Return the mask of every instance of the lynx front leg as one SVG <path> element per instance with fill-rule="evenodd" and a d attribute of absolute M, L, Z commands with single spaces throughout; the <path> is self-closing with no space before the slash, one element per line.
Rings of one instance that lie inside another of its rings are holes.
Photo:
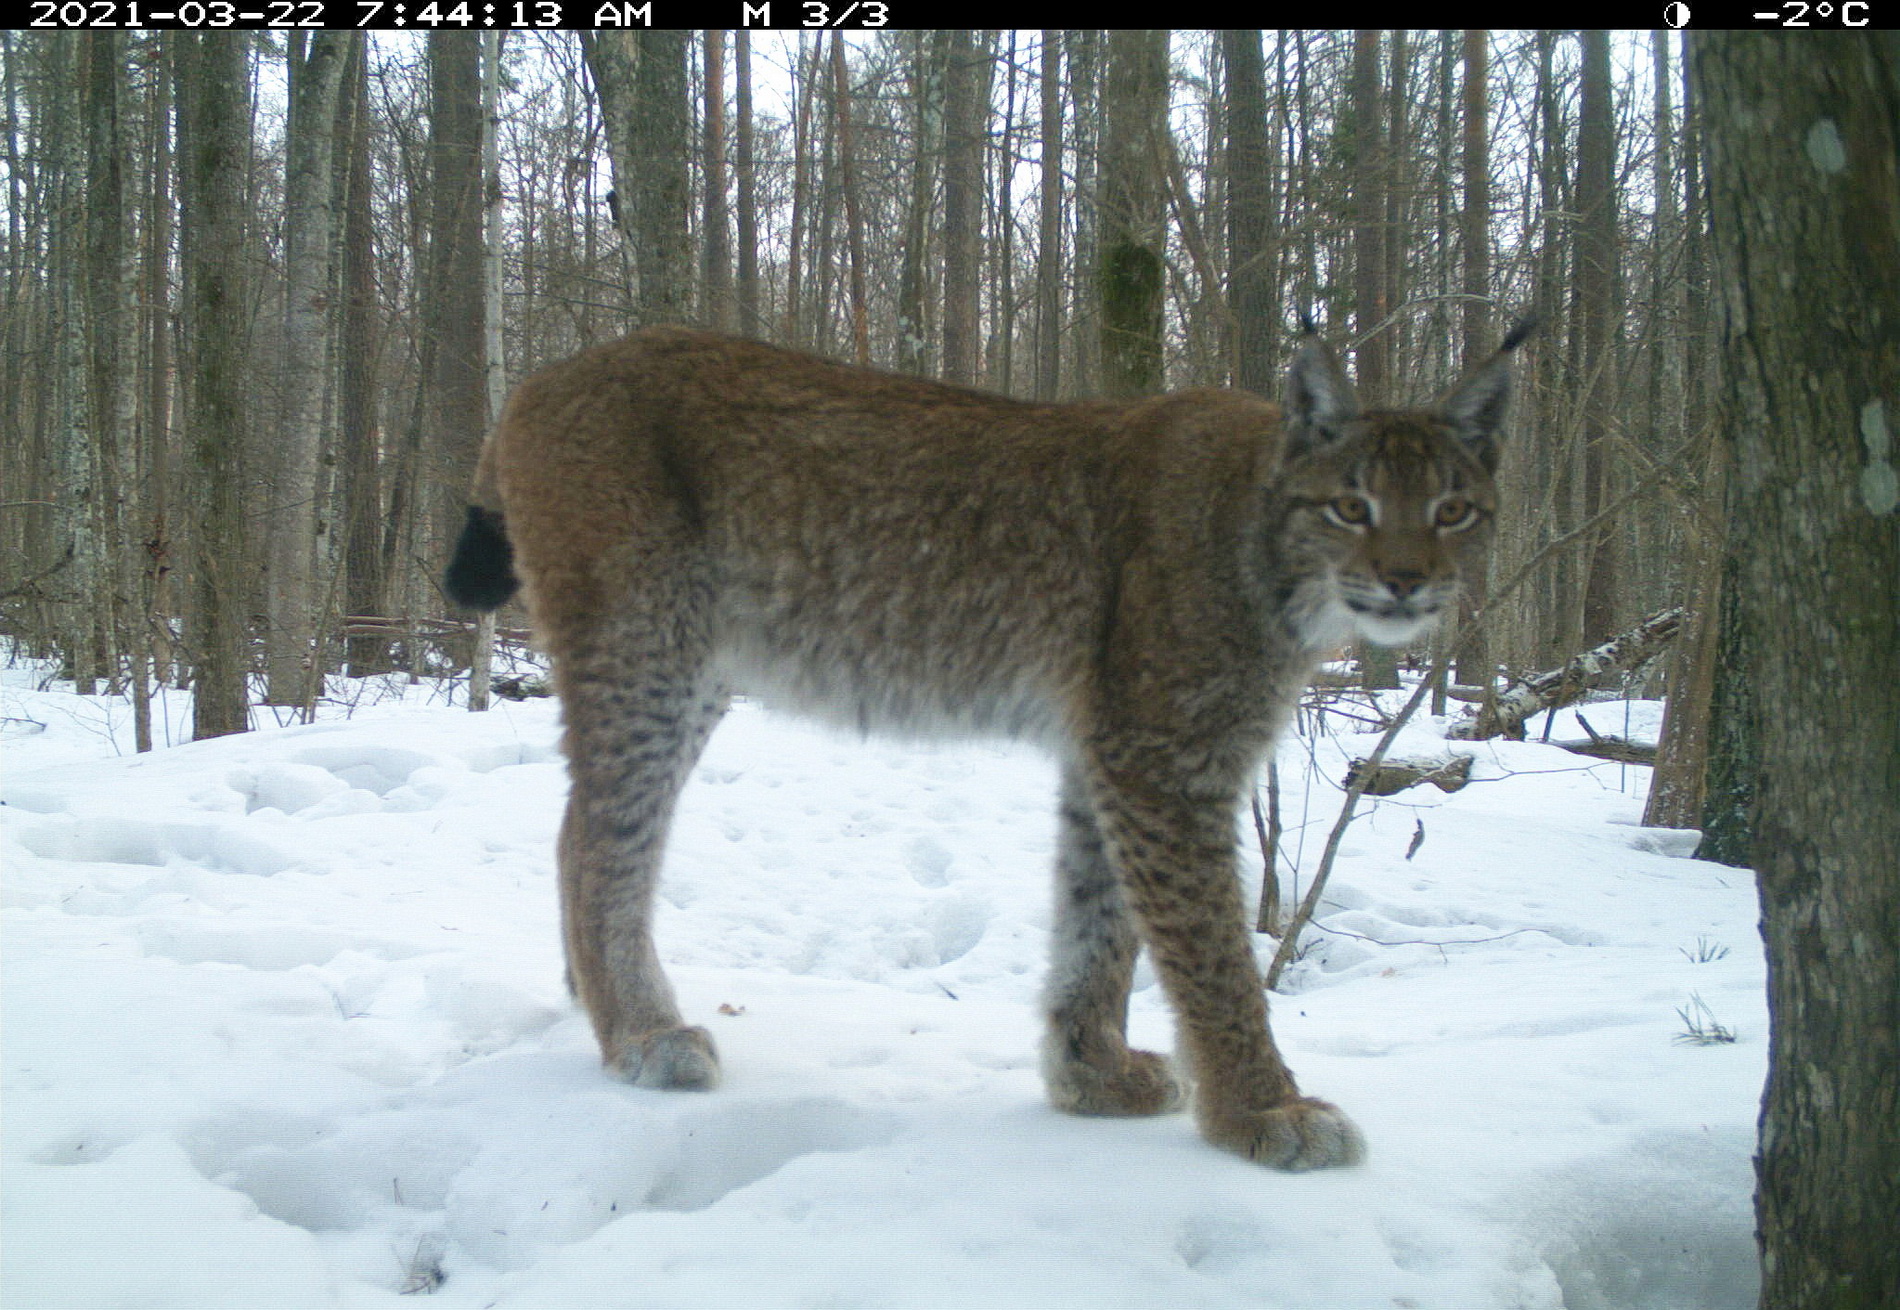
<path fill-rule="evenodd" d="M 1365 1144 L 1356 1127 L 1332 1104 L 1301 1096 L 1274 1043 L 1268 1027 L 1264 991 L 1244 923 L 1235 866 L 1235 798 L 1192 786 L 1100 776 L 1093 790 L 1108 855 L 1120 878 L 1178 1019 L 1181 1042 L 1195 1084 L 1194 1112 L 1200 1131 L 1211 1143 L 1264 1164 L 1294 1171 L 1353 1163 L 1363 1158 Z"/>
<path fill-rule="evenodd" d="M 1176 1109 L 1182 1101 L 1181 1091 L 1164 1058 L 1126 1045 L 1127 1006 L 1138 943 L 1126 901 L 1105 856 L 1094 809 L 1074 767 L 1065 771 L 1060 802 L 1052 962 L 1045 995 L 1048 1028 L 1043 1045 L 1043 1072 L 1049 1095 L 1055 1107 L 1072 1113 L 1096 1115 L 1150 1115 Z"/>
<path fill-rule="evenodd" d="M 701 688 L 697 670 L 669 661 L 635 658 L 623 650 L 598 663 L 570 658 L 560 670 L 572 785 L 559 843 L 561 901 L 570 982 L 594 1025 L 606 1067 L 639 1086 L 706 1090 L 718 1081 L 718 1059 L 710 1035 L 702 1028 L 684 1025 L 652 940 L 653 905 L 667 833 L 683 782 L 727 704 L 723 691 L 709 693 Z"/>

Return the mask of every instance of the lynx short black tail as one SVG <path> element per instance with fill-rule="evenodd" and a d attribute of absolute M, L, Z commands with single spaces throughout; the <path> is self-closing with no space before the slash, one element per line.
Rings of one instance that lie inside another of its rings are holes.
<path fill-rule="evenodd" d="M 520 584 L 513 567 L 513 548 L 507 536 L 502 513 L 470 505 L 465 525 L 444 576 L 444 585 L 449 596 L 459 604 L 478 610 L 492 610 L 501 606 L 515 594 Z"/>

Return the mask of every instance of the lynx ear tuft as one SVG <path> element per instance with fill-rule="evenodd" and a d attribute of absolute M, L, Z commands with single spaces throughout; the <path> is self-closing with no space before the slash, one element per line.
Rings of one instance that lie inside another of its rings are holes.
<path fill-rule="evenodd" d="M 1335 353 L 1313 332 L 1311 320 L 1301 316 L 1307 334 L 1293 356 L 1288 375 L 1283 409 L 1288 433 L 1289 455 L 1298 455 L 1339 440 L 1348 424 L 1361 413 L 1351 385 L 1345 376 Z"/>
<path fill-rule="evenodd" d="M 1488 470 L 1495 470 L 1498 460 L 1498 437 L 1509 401 L 1512 383 L 1511 366 L 1513 353 L 1538 325 L 1535 316 L 1525 316 L 1509 331 L 1498 350 L 1449 393 L 1438 408 L 1453 429 Z"/>

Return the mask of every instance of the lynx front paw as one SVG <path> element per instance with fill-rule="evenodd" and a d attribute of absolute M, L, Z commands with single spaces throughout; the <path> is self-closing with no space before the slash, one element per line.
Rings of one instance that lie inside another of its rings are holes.
<path fill-rule="evenodd" d="M 1045 1064 L 1045 1081 L 1052 1104 L 1064 1112 L 1094 1116 L 1142 1116 L 1162 1114 L 1178 1109 L 1184 1100 L 1181 1086 L 1166 1059 L 1152 1052 L 1130 1049 L 1110 1068 L 1075 1060 L 1049 1061 Z"/>
<path fill-rule="evenodd" d="M 703 1027 L 684 1026 L 651 1033 L 629 1043 L 615 1056 L 609 1056 L 607 1063 L 618 1075 L 639 1087 L 681 1090 L 710 1090 L 719 1081 L 719 1061 L 712 1038 Z"/>
<path fill-rule="evenodd" d="M 1262 1164 L 1291 1172 L 1360 1163 L 1365 1157 L 1365 1141 L 1359 1130 L 1336 1106 L 1322 1100 L 1303 1098 L 1264 1111 L 1246 1111 L 1204 1115 L 1200 1124 L 1203 1136 L 1215 1145 Z"/>

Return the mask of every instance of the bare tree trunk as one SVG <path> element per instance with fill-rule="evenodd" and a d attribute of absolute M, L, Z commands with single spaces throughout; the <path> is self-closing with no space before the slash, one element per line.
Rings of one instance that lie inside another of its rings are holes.
<path fill-rule="evenodd" d="M 1279 302 L 1278 253 L 1274 222 L 1279 201 L 1273 189 L 1277 163 L 1270 126 L 1259 31 L 1222 31 L 1227 91 L 1228 172 L 1227 231 L 1229 258 L 1229 297 L 1234 326 L 1233 384 L 1269 396 L 1277 393 L 1279 365 L 1278 345 L 1283 332 Z"/>
<path fill-rule="evenodd" d="M 704 126 L 705 188 L 703 214 L 702 277 L 705 326 L 724 331 L 732 331 L 734 315 L 731 256 L 728 229 L 724 87 L 724 33 L 719 30 L 702 30 L 704 49 Z"/>
<path fill-rule="evenodd" d="M 978 377 L 980 248 L 983 195 L 982 144 L 988 104 L 979 97 L 981 48 L 970 31 L 951 32 L 946 71 L 944 214 L 944 294 L 942 376 L 951 382 L 973 383 Z"/>
<path fill-rule="evenodd" d="M 1102 369 L 1105 393 L 1118 398 L 1158 392 L 1163 384 L 1162 332 L 1166 222 L 1164 168 L 1168 94 L 1168 32 L 1164 30 L 1117 30 L 1109 33 L 1104 107 L 1107 119 L 1098 214 L 1103 229 L 1097 278 L 1100 301 Z"/>
<path fill-rule="evenodd" d="M 1372 407 L 1390 404 L 1388 336 L 1382 325 L 1390 306 L 1387 283 L 1386 226 L 1387 158 L 1384 139 L 1384 102 L 1380 64 L 1380 32 L 1356 30 L 1350 74 L 1352 254 L 1354 273 L 1355 382 L 1361 404 Z"/>
<path fill-rule="evenodd" d="M 169 561 L 171 549 L 168 515 L 172 394 L 170 349 L 172 333 L 170 269 L 172 152 L 169 127 L 172 77 L 169 68 L 174 41 L 160 36 L 150 86 L 151 155 L 150 184 L 144 223 L 144 272 L 142 286 L 146 376 L 141 398 L 139 466 L 143 473 L 138 537 L 131 545 L 140 555 L 129 645 L 133 661 L 136 748 L 142 752 L 153 749 L 149 685 L 171 678 Z"/>
<path fill-rule="evenodd" d="M 989 229 L 994 235 L 985 247 L 992 252 L 984 285 L 993 288 L 990 301 L 988 345 L 983 373 L 987 385 L 1005 394 L 1012 394 L 1015 326 L 1015 230 L 1013 198 L 1016 151 L 1017 33 L 1011 29 L 998 62 L 1005 73 L 1004 113 L 994 152 L 996 193 Z"/>
<path fill-rule="evenodd" d="M 1581 33 L 1583 50 L 1576 203 L 1578 212 L 1576 284 L 1580 341 L 1579 396 L 1584 451 L 1583 518 L 1594 517 L 1610 499 L 1610 420 L 1614 385 L 1613 348 L 1618 270 L 1614 124 L 1611 91 L 1608 32 L 1587 29 Z M 1617 580 L 1616 537 L 1610 524 L 1594 531 L 1586 553 L 1582 621 L 1586 637 L 1614 630 Z"/>
<path fill-rule="evenodd" d="M 1463 35 L 1463 138 L 1462 169 L 1464 204 L 1460 219 L 1463 249 L 1462 274 L 1462 368 L 1473 368 L 1490 350 L 1490 214 L 1491 200 L 1488 119 L 1488 33 L 1484 30 L 1466 30 Z M 1468 582 L 1460 610 L 1462 632 L 1455 675 L 1461 683 L 1490 687 L 1495 675 L 1486 632 L 1470 621 L 1485 605 L 1489 580 L 1486 571 L 1477 571 Z"/>
<path fill-rule="evenodd" d="M 481 52 L 479 32 L 434 32 L 429 37 L 430 135 L 430 191 L 428 261 L 418 317 L 428 365 L 422 377 L 423 434 L 435 503 L 428 509 L 440 541 L 446 542 L 463 515 L 467 488 L 487 425 L 484 312 Z"/>
<path fill-rule="evenodd" d="M 1098 221 L 1100 208 L 1099 177 L 1100 69 L 1103 34 L 1095 29 L 1068 32 L 1068 84 L 1073 107 L 1073 155 L 1075 166 L 1071 268 L 1075 271 L 1070 318 L 1072 336 L 1070 394 L 1084 396 L 1094 394 L 1100 386 L 1101 370 L 1100 351 L 1099 290 L 1095 280 L 1099 265 Z"/>
<path fill-rule="evenodd" d="M 931 235 L 934 193 L 942 145 L 946 71 L 951 33 L 941 30 L 909 33 L 910 52 L 909 69 L 910 186 L 898 283 L 895 359 L 899 370 L 923 377 L 930 372 L 929 275 L 932 248 Z"/>
<path fill-rule="evenodd" d="M 503 268 L 503 197 L 499 161 L 501 31 L 483 32 L 482 85 L 483 126 L 482 145 L 483 207 L 483 350 L 486 427 L 492 427 L 499 416 L 507 391 L 502 316 Z M 489 708 L 497 612 L 486 608 L 476 616 L 472 641 L 468 709 L 481 713 Z"/>
<path fill-rule="evenodd" d="M 91 531 L 98 548 L 91 605 L 109 690 L 119 689 L 130 574 L 124 508 L 130 477 L 123 440 L 131 421 L 126 319 L 121 307 L 129 291 L 125 278 L 125 210 L 120 90 L 125 78 L 123 38 L 116 32 L 89 34 L 81 48 L 86 99 L 85 314 L 91 471 Z"/>
<path fill-rule="evenodd" d="M 1383 102 L 1385 129 L 1381 152 L 1384 163 L 1384 230 L 1381 244 L 1385 260 L 1382 294 L 1384 318 L 1390 321 L 1385 333 L 1387 393 L 1392 399 L 1408 392 L 1415 382 L 1416 363 L 1411 348 L 1412 330 L 1408 317 L 1400 311 L 1411 295 L 1408 272 L 1418 252 L 1411 242 L 1410 218 L 1412 209 L 1410 99 L 1411 55 L 1409 38 L 1405 30 L 1393 29 L 1389 37 L 1389 70 Z"/>
<path fill-rule="evenodd" d="M 632 136 L 636 173 L 633 188 L 640 236 L 636 254 L 640 281 L 639 304 L 642 324 L 691 322 L 691 249 L 689 226 L 690 101 L 687 74 L 688 32 L 653 29 L 636 32 L 640 52 L 635 81 L 635 119 Z"/>
<path fill-rule="evenodd" d="M 1385 138 L 1385 102 L 1380 66 L 1380 32 L 1356 30 L 1350 71 L 1352 263 L 1353 267 L 1356 382 L 1360 402 L 1370 408 L 1392 403 L 1389 358 L 1390 327 L 1385 321 L 1391 306 L 1387 249 L 1388 226 L 1389 158 Z M 1364 640 L 1357 648 L 1366 689 L 1398 688 L 1398 651 Z"/>
<path fill-rule="evenodd" d="M 638 112 L 635 89 L 638 51 L 632 31 L 596 31 L 582 30 L 578 34 L 582 57 L 592 83 L 600 114 L 614 186 L 607 198 L 612 217 L 623 241 L 632 246 L 639 242 L 639 230 L 633 198 L 638 166 L 633 138 Z"/>
<path fill-rule="evenodd" d="M 334 232 L 332 159 L 336 127 L 336 105 L 345 62 L 347 33 L 319 32 L 291 34 L 288 47 L 289 113 L 286 126 L 284 350 L 268 566 L 265 704 L 303 704 L 313 681 L 322 679 L 316 611 L 317 475 L 323 436 L 323 373 L 327 362 L 332 245 Z"/>
<path fill-rule="evenodd" d="M 1726 536 L 1719 521 L 1713 525 L 1695 524 L 1691 531 L 1691 606 L 1688 632 L 1672 655 L 1666 711 L 1643 819 L 1645 826 L 1692 828 L 1703 826 L 1711 748 L 1711 711 L 1718 666 L 1718 641 L 1721 629 L 1723 566 Z M 1715 509 L 1718 520 L 1727 489 L 1723 451 L 1718 447 L 1702 482 L 1704 502 Z"/>
<path fill-rule="evenodd" d="M 758 210 L 756 192 L 750 34 L 743 30 L 734 31 L 735 93 L 736 97 L 735 168 L 737 195 L 737 330 L 745 336 L 760 336 L 764 329 L 758 261 Z"/>
<path fill-rule="evenodd" d="M 793 127 L 793 181 L 787 256 L 787 285 L 782 338 L 787 345 L 802 346 L 808 343 L 803 311 L 803 284 L 802 280 L 805 226 L 809 209 L 812 99 L 816 88 L 822 34 L 808 49 L 802 44 L 795 81 L 796 110 Z"/>
<path fill-rule="evenodd" d="M 1763 1310 L 1868 1310 L 1900 1304 L 1900 1244 L 1893 1239 L 1900 1189 L 1900 801 L 1900 680 L 1893 676 L 1900 635 L 1900 487 L 1893 439 L 1900 382 L 1900 42 L 1892 32 L 1817 33 L 1797 44 L 1750 32 L 1693 34 L 1693 75 L 1708 116 L 1709 209 L 1723 310 L 1723 431 L 1734 452 L 1730 542 L 1756 730 L 1756 786 L 1752 840 L 1769 962 L 1770 1053 L 1757 1167 Z"/>
<path fill-rule="evenodd" d="M 351 42 L 345 86 L 339 102 L 338 134 L 346 155 L 343 171 L 344 210 L 340 284 L 343 301 L 339 392 L 340 456 L 343 470 L 345 609 L 351 615 L 382 615 L 386 603 L 381 548 L 383 509 L 382 463 L 377 420 L 378 301 L 371 201 L 369 112 L 365 39 L 359 34 Z M 387 672 L 391 666 L 387 638 L 358 634 L 347 638 L 347 668 L 352 677 Z"/>
<path fill-rule="evenodd" d="M 855 361 L 862 367 L 871 363 L 864 269 L 865 256 L 856 182 L 853 170 L 854 152 L 850 103 L 850 87 L 841 32 L 833 32 L 831 52 L 831 67 L 833 78 L 833 112 L 839 146 L 840 186 L 845 207 L 850 280 L 849 300 Z"/>
<path fill-rule="evenodd" d="M 1061 380 L 1062 209 L 1063 205 L 1062 164 L 1064 134 L 1061 92 L 1061 33 L 1047 28 L 1041 32 L 1040 97 L 1041 168 L 1039 206 L 1039 230 L 1036 271 L 1036 369 L 1034 395 L 1039 400 L 1057 399 Z"/>
<path fill-rule="evenodd" d="M 196 493 L 190 545 L 195 588 L 185 639 L 193 660 L 194 740 L 245 731 L 248 727 L 248 594 L 243 506 L 248 314 L 244 282 L 244 184 L 250 128 L 246 39 L 227 33 L 179 33 L 181 199 L 195 219 L 184 231 L 185 307 L 190 379 L 186 428 L 191 435 L 190 470 Z"/>
<path fill-rule="evenodd" d="M 91 38 L 74 33 L 51 36 L 46 116 L 37 136 L 45 162 L 48 338 L 50 371 L 46 384 L 52 400 L 50 466 L 54 531 L 69 562 L 61 571 L 55 643 L 78 695 L 96 695 L 102 649 L 98 628 L 97 595 L 101 565 L 96 495 L 94 419 L 90 411 L 91 368 L 86 331 L 88 239 L 84 200 L 88 167 L 85 82 Z"/>

